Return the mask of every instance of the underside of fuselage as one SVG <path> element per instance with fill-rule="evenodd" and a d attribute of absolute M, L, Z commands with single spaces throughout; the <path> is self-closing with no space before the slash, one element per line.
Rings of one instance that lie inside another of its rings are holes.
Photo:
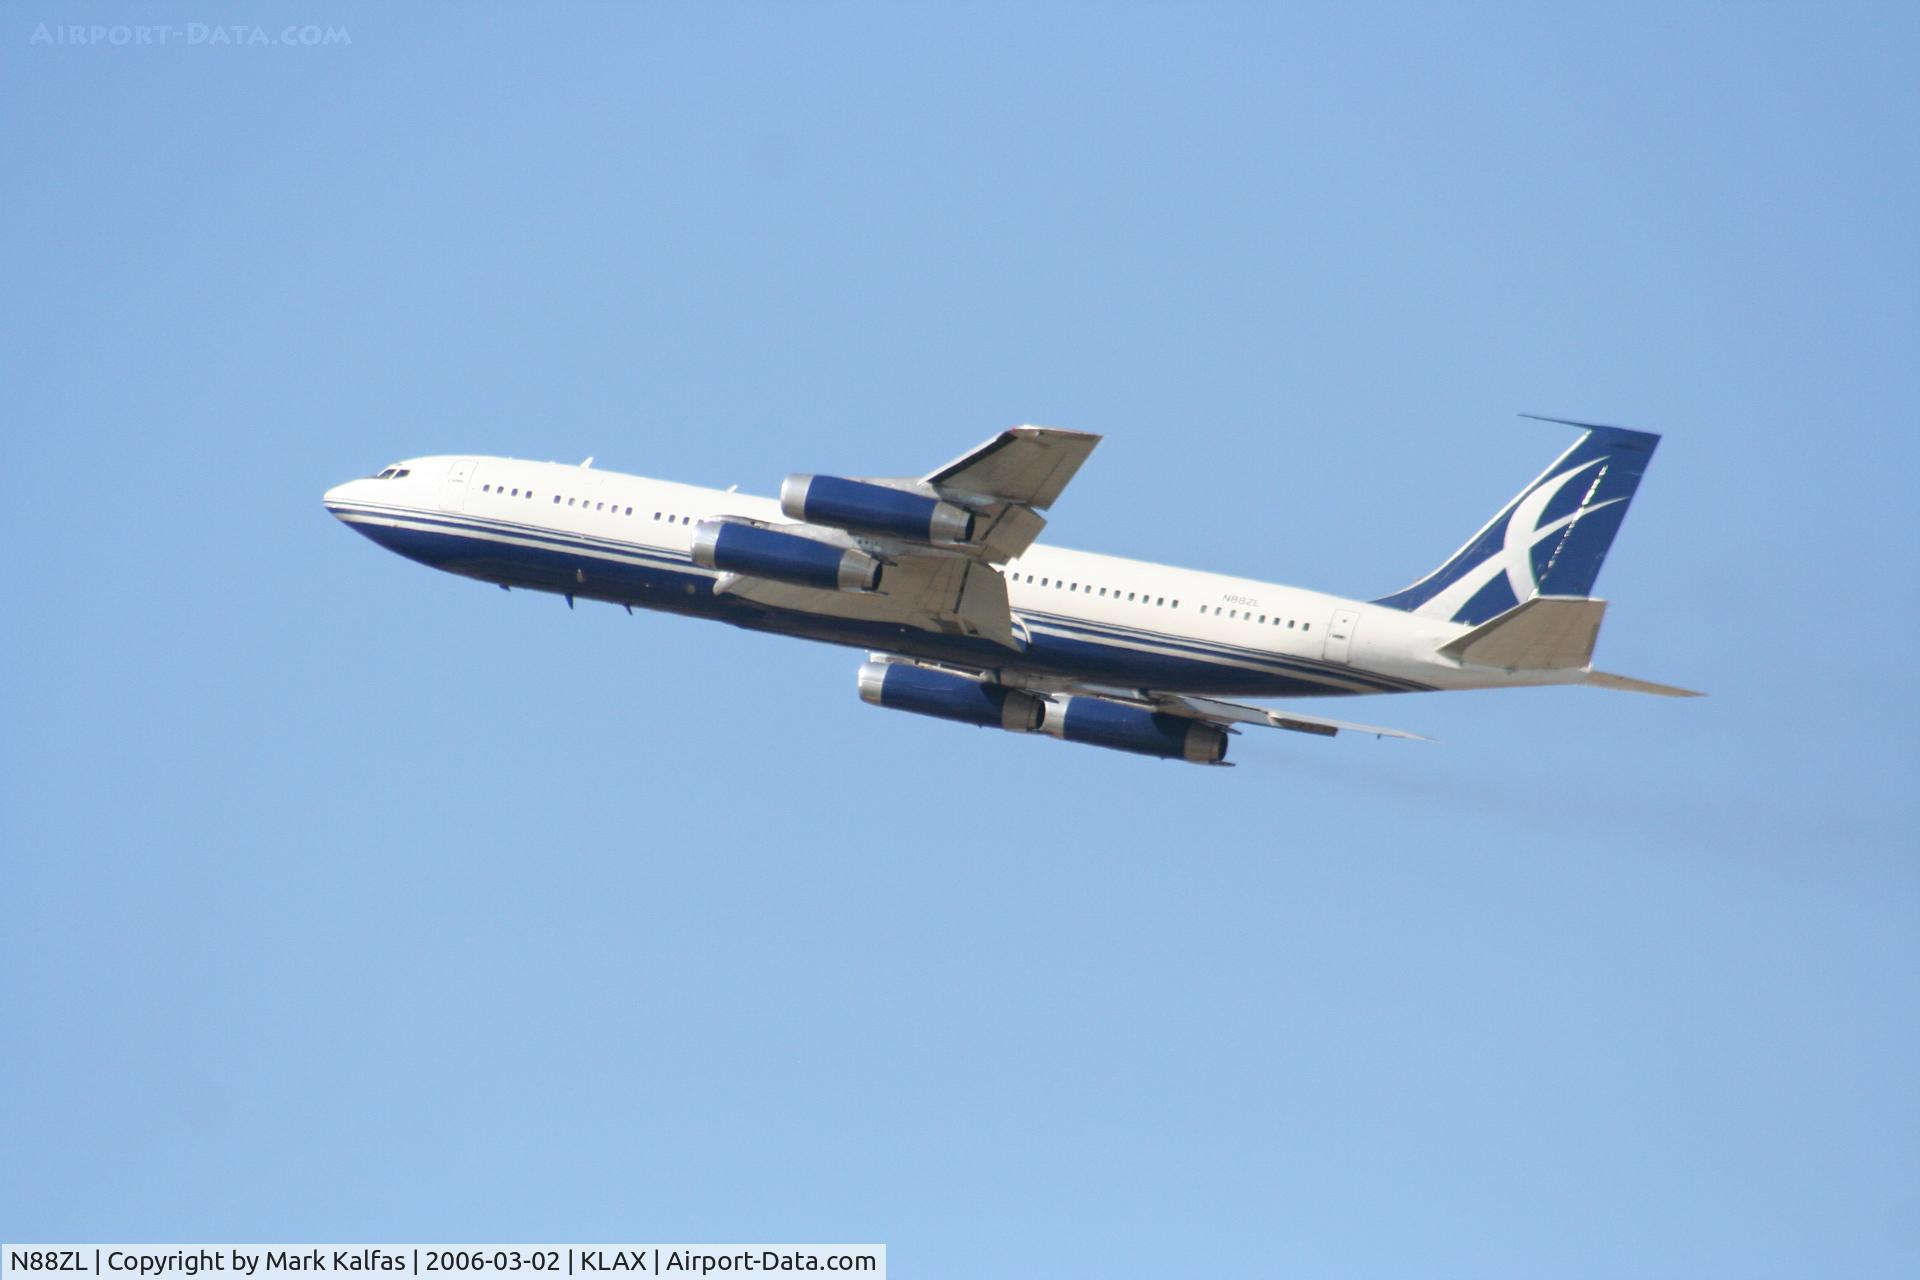
<path fill-rule="evenodd" d="M 336 513 L 374 542 L 422 565 L 501 586 L 550 592 L 578 599 L 675 613 L 726 622 L 744 628 L 998 673 L 1061 678 L 1133 688 L 1258 697 L 1325 696 L 1418 690 L 1428 686 L 1327 663 L 1140 628 L 1121 627 L 1058 614 L 1015 610 L 1018 650 L 978 637 L 933 632 L 910 626 L 771 608 L 714 589 L 715 575 L 668 550 L 523 526 L 509 529 L 481 528 L 472 517 L 457 514 L 369 509 Z"/>

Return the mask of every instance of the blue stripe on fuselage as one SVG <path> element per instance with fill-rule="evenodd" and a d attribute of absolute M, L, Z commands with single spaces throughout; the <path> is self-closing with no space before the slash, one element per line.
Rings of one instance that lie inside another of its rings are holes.
<path fill-rule="evenodd" d="M 1037 634 L 1050 629 L 1081 638 L 1157 646 L 1177 653 L 1239 664 L 1275 674 L 1320 675 L 1334 681 L 1363 686 L 1362 692 L 1417 691 L 1430 687 L 1411 681 L 1309 658 L 1249 647 L 1232 645 L 1179 634 L 1154 631 L 1048 613 L 1022 611 L 1017 615 L 1026 620 Z"/>
<path fill-rule="evenodd" d="M 750 629 L 986 669 L 1017 667 L 1023 671 L 1128 687 L 1248 696 L 1337 695 L 1415 690 L 1426 686 L 1304 658 L 1048 613 L 1018 612 L 1029 625 L 1030 641 L 1017 659 L 994 641 L 929 632 L 916 627 L 770 608 L 735 596 L 712 594 L 713 573 L 692 565 L 683 551 L 467 515 L 355 503 L 338 503 L 328 509 L 372 541 L 418 563 L 485 581 L 726 621 Z"/>

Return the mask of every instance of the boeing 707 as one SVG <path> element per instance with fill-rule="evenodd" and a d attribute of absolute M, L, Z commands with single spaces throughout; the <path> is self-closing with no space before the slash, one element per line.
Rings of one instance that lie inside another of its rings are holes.
<path fill-rule="evenodd" d="M 1660 437 L 1622 428 L 1546 418 L 1584 434 L 1440 566 L 1404 589 L 1371 601 L 1039 544 L 1045 516 L 1102 438 L 1091 433 L 1021 425 L 917 479 L 788 475 L 776 500 L 563 464 L 468 456 L 415 457 L 327 491 L 326 509 L 377 544 L 430 567 L 508 588 L 682 614 L 869 651 L 856 682 L 865 702 L 943 719 L 1198 764 L 1223 765 L 1230 735 L 1254 725 L 1329 736 L 1346 731 L 1409 739 L 1419 734 L 1234 700 L 1568 684 L 1686 697 L 1691 691 L 1594 670 L 1591 658 L 1606 605 L 1591 590 Z"/>

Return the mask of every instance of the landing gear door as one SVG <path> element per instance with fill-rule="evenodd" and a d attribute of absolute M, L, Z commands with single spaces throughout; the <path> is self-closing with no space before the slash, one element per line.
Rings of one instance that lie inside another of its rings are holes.
<path fill-rule="evenodd" d="M 464 511 L 467 492 L 476 463 L 471 459 L 461 459 L 453 462 L 442 483 L 440 494 L 440 507 L 443 511 L 454 512 Z"/>
<path fill-rule="evenodd" d="M 1323 653 L 1323 660 L 1345 664 L 1349 663 L 1352 638 L 1357 624 L 1357 611 L 1340 609 L 1335 611 L 1325 633 Z"/>

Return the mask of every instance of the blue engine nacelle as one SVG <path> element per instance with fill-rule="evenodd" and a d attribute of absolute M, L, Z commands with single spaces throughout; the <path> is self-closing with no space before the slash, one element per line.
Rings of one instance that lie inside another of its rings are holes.
<path fill-rule="evenodd" d="M 808 537 L 728 521 L 708 520 L 695 525 L 690 556 L 695 564 L 706 568 L 829 590 L 852 591 L 877 589 L 881 574 L 881 563 L 860 550 L 833 546 Z"/>
<path fill-rule="evenodd" d="M 1228 735 L 1215 724 L 1092 696 L 1060 697 L 1045 703 L 1033 694 L 953 673 L 897 662 L 868 662 L 858 670 L 859 695 L 869 704 L 980 726 L 1025 733 L 1038 729 L 1061 739 L 1157 757 L 1213 765 L 1224 762 Z"/>
<path fill-rule="evenodd" d="M 790 518 L 808 523 L 928 543 L 967 543 L 973 535 L 973 515 L 962 508 L 943 500 L 875 484 L 829 476 L 793 474 L 783 481 L 780 500 L 782 511 Z"/>
<path fill-rule="evenodd" d="M 1220 764 L 1225 758 L 1228 735 L 1218 726 L 1192 718 L 1154 711 L 1148 708 L 1095 697 L 1075 696 L 1058 698 L 1047 705 L 1043 731 L 1060 739 L 1169 759 L 1179 759 L 1198 764 Z"/>
<path fill-rule="evenodd" d="M 951 673 L 900 663 L 868 662 L 859 669 L 858 686 L 861 698 L 869 704 L 985 727 L 999 728 L 1015 732 L 1031 732 L 1040 726 L 1043 705 L 1031 694 Z"/>

